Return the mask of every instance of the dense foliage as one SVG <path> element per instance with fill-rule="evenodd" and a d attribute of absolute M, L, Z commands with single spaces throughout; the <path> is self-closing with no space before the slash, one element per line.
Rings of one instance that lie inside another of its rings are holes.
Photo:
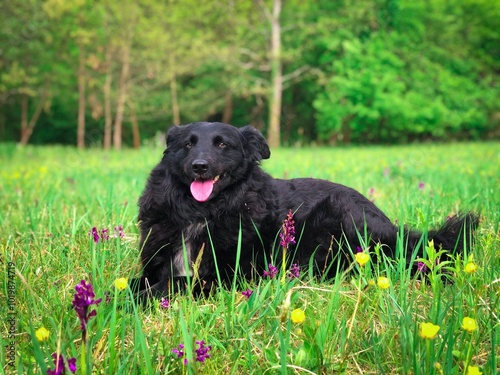
<path fill-rule="evenodd" d="M 62 2 L 54 0 L 14 0 L 0 3 L 0 139 L 19 141 L 21 135 L 33 130 L 27 137 L 31 143 L 75 143 L 78 123 L 84 123 L 86 145 L 100 145 L 123 120 L 123 141 L 132 145 L 132 137 L 146 139 L 174 124 L 203 120 L 223 120 L 238 125 L 252 123 L 266 133 L 276 67 L 271 48 L 271 22 L 273 6 L 279 1 L 149 1 L 136 4 L 114 1 L 71 0 Z M 498 78 L 500 55 L 500 2 L 487 0 L 411 0 L 309 1 L 283 0 L 279 21 L 281 29 L 281 52 L 277 58 L 282 66 L 281 141 L 285 144 L 317 142 L 403 142 L 427 139 L 463 139 L 499 137 Z"/>

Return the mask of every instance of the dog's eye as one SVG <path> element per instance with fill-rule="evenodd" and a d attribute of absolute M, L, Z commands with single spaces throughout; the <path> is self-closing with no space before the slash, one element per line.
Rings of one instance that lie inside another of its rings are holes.
<path fill-rule="evenodd" d="M 192 143 L 190 142 L 186 142 L 184 146 L 185 148 L 190 149 L 192 148 Z"/>
<path fill-rule="evenodd" d="M 227 144 L 223 142 L 219 142 L 217 145 L 218 148 L 223 148 L 227 147 Z"/>

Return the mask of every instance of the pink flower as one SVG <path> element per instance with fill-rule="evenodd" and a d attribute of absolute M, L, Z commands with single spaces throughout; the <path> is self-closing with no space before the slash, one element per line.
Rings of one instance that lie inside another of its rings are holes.
<path fill-rule="evenodd" d="M 426 264 L 423 262 L 419 261 L 417 264 L 417 269 L 418 271 L 423 273 L 427 272 L 428 268 Z"/>
<path fill-rule="evenodd" d="M 89 307 L 93 304 L 97 306 L 102 300 L 102 297 L 96 300 L 92 285 L 90 283 L 86 283 L 85 280 L 81 280 L 81 282 L 75 286 L 76 292 L 74 298 L 72 302 L 75 310 L 81 323 L 82 337 L 83 341 L 86 342 L 86 328 L 89 321 L 91 317 L 96 316 L 97 313 L 95 309 L 89 312 Z"/>
<path fill-rule="evenodd" d="M 172 349 L 172 353 L 176 354 L 178 358 L 180 358 L 184 357 L 185 353 L 184 352 L 184 346 L 183 344 L 179 344 L 178 347 L 178 349 Z M 184 365 L 187 365 L 188 361 L 187 358 L 184 358 Z"/>
<path fill-rule="evenodd" d="M 99 237 L 100 239 L 99 233 L 96 227 L 92 227 L 90 234 L 93 238 L 93 241 L 96 243 L 100 242 L 99 241 Z"/>
<path fill-rule="evenodd" d="M 246 297 L 248 300 L 250 297 L 253 293 L 253 291 L 247 288 L 246 290 L 242 292 L 242 295 Z"/>
<path fill-rule="evenodd" d="M 165 309 L 169 309 L 170 307 L 170 303 L 168 299 L 166 298 L 161 298 L 160 305 L 160 306 Z"/>
<path fill-rule="evenodd" d="M 288 212 L 286 219 L 283 222 L 282 226 L 282 230 L 280 233 L 280 239 L 281 239 L 280 243 L 282 247 L 288 248 L 289 243 L 290 244 L 294 244 L 296 243 L 295 238 L 295 230 L 292 210 L 289 210 L 289 214 Z"/>
<path fill-rule="evenodd" d="M 199 347 L 195 350 L 196 354 L 196 361 L 203 363 L 204 363 L 205 359 L 210 358 L 210 354 L 207 353 L 211 350 L 211 346 L 205 346 L 205 344 L 203 340 L 200 341 L 196 341 L 197 346 Z"/>
<path fill-rule="evenodd" d="M 296 263 L 294 263 L 290 269 L 289 272 L 289 278 L 291 279 L 298 278 L 300 275 L 300 266 Z"/>
<path fill-rule="evenodd" d="M 47 375 L 65 375 L 66 373 L 66 364 L 67 362 L 68 369 L 73 373 L 77 372 L 76 371 L 76 358 L 71 358 L 66 361 L 63 355 L 58 353 L 54 353 L 53 352 L 52 357 L 54 360 L 55 369 L 54 370 L 48 369 L 47 371 Z"/>
<path fill-rule="evenodd" d="M 271 279 L 273 279 L 277 273 L 278 272 L 277 267 L 273 266 L 272 264 L 268 264 L 268 271 L 264 271 L 263 274 L 264 277 L 268 277 Z"/>

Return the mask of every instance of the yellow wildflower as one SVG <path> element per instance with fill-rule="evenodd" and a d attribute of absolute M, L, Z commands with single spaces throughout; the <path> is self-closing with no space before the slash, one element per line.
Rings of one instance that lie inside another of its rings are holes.
<path fill-rule="evenodd" d="M 362 267 L 370 260 L 370 257 L 368 253 L 363 252 L 359 252 L 354 255 L 355 257 L 356 262 Z"/>
<path fill-rule="evenodd" d="M 468 366 L 466 375 L 481 375 L 482 373 L 479 368 L 480 367 L 474 366 Z"/>
<path fill-rule="evenodd" d="M 378 287 L 382 289 L 388 289 L 390 286 L 390 281 L 387 277 L 381 276 L 379 278 L 378 276 L 377 283 Z"/>
<path fill-rule="evenodd" d="M 115 284 L 116 289 L 120 290 L 124 290 L 127 288 L 128 284 L 128 279 L 123 277 L 115 280 L 114 284 Z"/>
<path fill-rule="evenodd" d="M 467 273 L 473 273 L 477 271 L 477 264 L 471 261 L 465 265 L 465 267 L 464 271 Z"/>
<path fill-rule="evenodd" d="M 434 365 L 434 367 L 439 375 L 444 375 L 444 373 L 442 367 L 440 363 L 436 362 Z"/>
<path fill-rule="evenodd" d="M 476 330 L 477 330 L 477 324 L 475 319 L 468 317 L 464 317 L 462 323 L 462 327 L 465 331 L 472 332 Z"/>
<path fill-rule="evenodd" d="M 293 323 L 296 323 L 298 324 L 303 323 L 306 317 L 304 311 L 298 308 L 298 309 L 293 310 L 291 313 L 291 319 Z"/>
<path fill-rule="evenodd" d="M 35 335 L 39 342 L 47 341 L 50 335 L 50 332 L 44 327 L 42 327 L 35 331 Z"/>
<path fill-rule="evenodd" d="M 420 326 L 419 334 L 422 338 L 427 339 L 433 339 L 437 334 L 440 329 L 440 327 L 431 323 L 421 323 Z"/>

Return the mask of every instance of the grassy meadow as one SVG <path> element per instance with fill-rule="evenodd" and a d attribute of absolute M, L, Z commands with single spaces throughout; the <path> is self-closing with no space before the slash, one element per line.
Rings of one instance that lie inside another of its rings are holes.
<path fill-rule="evenodd" d="M 449 214 L 471 210 L 482 214 L 475 245 L 453 263 L 434 264 L 435 248 L 427 246 L 430 271 L 426 280 L 408 275 L 401 259 L 375 261 L 375 253 L 364 267 L 353 261 L 349 271 L 328 282 L 310 278 L 306 271 L 296 279 L 263 277 L 196 299 L 188 295 L 177 295 L 162 304 L 156 300 L 147 309 L 133 304 L 130 289 L 115 284 L 115 279 L 136 277 L 140 272 L 137 222 L 137 202 L 151 168 L 160 160 L 162 149 L 152 147 L 118 152 L 93 149 L 82 151 L 68 147 L 19 147 L 0 143 L 0 259 L 3 270 L 0 284 L 1 337 L 0 363 L 5 374 L 45 374 L 55 369 L 52 352 L 65 356 L 65 374 L 71 373 L 68 358 L 75 358 L 76 374 L 496 374 L 500 374 L 500 143 L 458 143 L 384 147 L 285 149 L 274 150 L 271 159 L 263 162 L 263 168 L 275 177 L 314 177 L 328 179 L 353 187 L 371 198 L 393 220 L 424 231 L 443 222 Z M 75 287 L 82 279 L 91 284 L 100 303 L 90 306 L 97 314 L 89 319 L 84 343 L 80 322 L 72 306 Z M 109 239 L 95 242 L 90 234 L 92 228 L 109 230 Z M 113 235 L 117 226 L 123 226 L 123 237 Z M 281 254 L 278 250 L 274 264 L 279 267 Z M 252 291 L 249 298 L 241 292 Z"/>

